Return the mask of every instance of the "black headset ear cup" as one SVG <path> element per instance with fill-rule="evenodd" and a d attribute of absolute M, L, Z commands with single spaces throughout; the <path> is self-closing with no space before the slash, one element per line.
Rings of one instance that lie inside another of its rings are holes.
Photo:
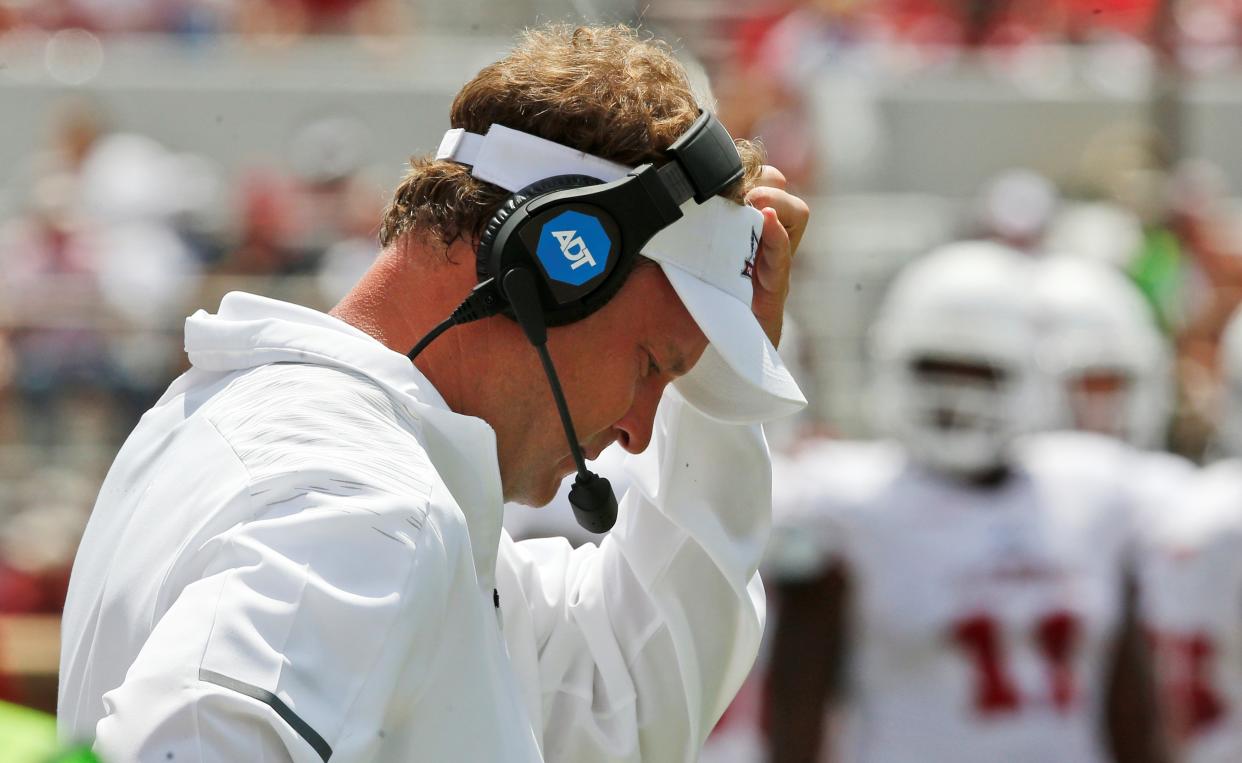
<path fill-rule="evenodd" d="M 505 222 L 529 197 L 516 193 L 508 198 L 488 221 L 482 232 L 476 252 L 476 271 L 479 283 L 493 276 L 491 265 L 491 250 L 498 232 Z M 498 273 L 494 274 L 499 277 Z"/>
<path fill-rule="evenodd" d="M 483 229 L 476 252 L 476 272 L 480 282 L 492 277 L 498 278 L 503 275 L 498 253 L 492 253 L 492 247 L 499 231 L 509 217 L 524 204 L 536 197 L 556 191 L 601 184 L 603 180 L 583 175 L 560 175 L 543 179 L 520 189 L 511 195 L 496 212 Z"/>

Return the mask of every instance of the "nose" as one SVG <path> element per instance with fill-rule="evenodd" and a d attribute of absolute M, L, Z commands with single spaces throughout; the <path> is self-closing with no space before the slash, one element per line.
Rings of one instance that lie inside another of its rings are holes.
<path fill-rule="evenodd" d="M 613 427 L 617 432 L 616 440 L 628 452 L 634 454 L 642 453 L 648 446 L 652 437 L 655 413 L 667 382 L 662 380 L 653 379 L 648 382 L 641 384 L 629 409 L 625 414 Z"/>

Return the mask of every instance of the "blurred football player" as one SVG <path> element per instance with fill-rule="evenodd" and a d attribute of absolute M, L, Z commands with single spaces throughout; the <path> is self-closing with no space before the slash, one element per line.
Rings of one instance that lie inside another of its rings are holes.
<path fill-rule="evenodd" d="M 1149 449 L 1162 445 L 1172 406 L 1172 373 L 1169 346 L 1159 330 L 1152 310 L 1135 285 L 1115 267 L 1077 256 L 1052 255 L 1039 262 L 1034 288 L 1036 317 L 1041 337 L 1040 365 L 1053 381 L 1049 428 L 1079 429 L 1114 436 L 1140 448 Z"/>
<path fill-rule="evenodd" d="M 1031 260 L 995 243 L 950 244 L 901 272 L 881 307 L 872 338 L 876 416 L 891 440 L 874 443 L 823 443 L 774 475 L 776 518 L 771 564 L 783 571 L 766 715 L 774 761 L 949 761 L 965 763 L 1057 761 L 1150 760 L 1158 745 L 1149 733 L 1153 709 L 1133 620 L 1129 562 L 1133 542 L 1128 492 L 1117 478 L 1128 451 L 1113 440 L 1083 433 L 1022 436 L 1039 422 L 1047 385 L 1036 369 Z"/>
<path fill-rule="evenodd" d="M 1120 478 L 1131 482 L 1137 526 L 1144 543 L 1158 528 L 1152 523 L 1178 501 L 1195 469 L 1187 459 L 1162 450 L 1173 411 L 1173 371 L 1170 344 L 1158 328 L 1155 313 L 1134 283 L 1119 270 L 1105 263 L 1080 256 L 1052 255 L 1039 262 L 1034 288 L 1036 319 L 1040 337 L 1039 364 L 1051 383 L 1044 429 L 1076 429 L 1114 437 L 1136 449 Z"/>
<path fill-rule="evenodd" d="M 1156 515 L 1154 546 L 1144 571 L 1144 611 L 1156 651 L 1163 716 L 1179 760 L 1188 763 L 1219 763 L 1242 760 L 1242 311 L 1234 313 L 1221 340 L 1224 406 L 1219 429 L 1221 451 L 1229 456 L 1208 466 L 1195 479 L 1172 510 Z"/>

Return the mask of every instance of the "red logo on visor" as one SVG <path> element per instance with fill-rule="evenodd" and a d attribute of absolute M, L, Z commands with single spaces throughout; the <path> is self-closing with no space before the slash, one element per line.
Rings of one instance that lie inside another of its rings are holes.
<path fill-rule="evenodd" d="M 752 229 L 750 240 L 750 253 L 744 263 L 741 275 L 750 280 L 753 276 L 759 239 L 758 233 Z"/>

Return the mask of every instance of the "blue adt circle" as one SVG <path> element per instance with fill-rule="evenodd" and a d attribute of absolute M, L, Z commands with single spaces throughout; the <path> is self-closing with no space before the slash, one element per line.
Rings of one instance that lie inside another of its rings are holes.
<path fill-rule="evenodd" d="M 551 279 L 577 286 L 581 285 L 605 271 L 611 246 L 609 238 L 596 218 L 576 211 L 565 211 L 550 220 L 542 226 L 536 253 Z"/>

